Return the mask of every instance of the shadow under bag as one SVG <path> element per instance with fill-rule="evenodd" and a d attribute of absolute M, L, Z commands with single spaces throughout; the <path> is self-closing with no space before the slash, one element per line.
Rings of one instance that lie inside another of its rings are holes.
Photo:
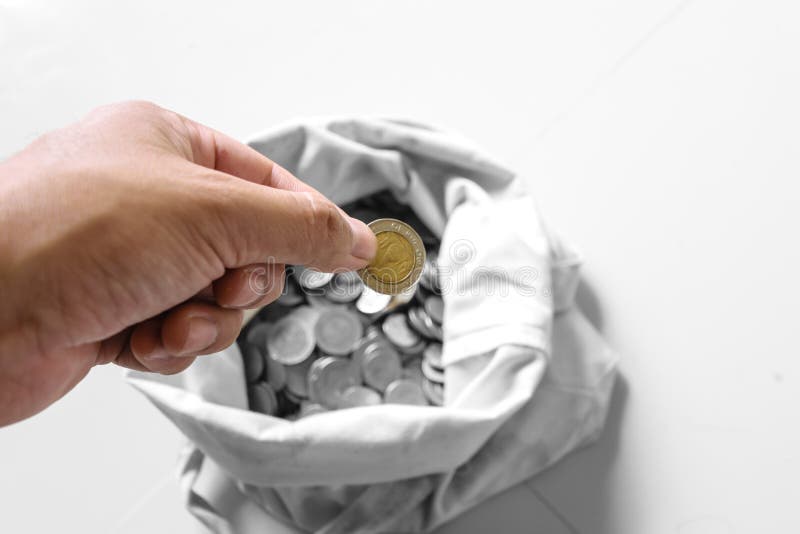
<path fill-rule="evenodd" d="M 443 275 L 445 406 L 382 405 L 339 410 L 291 421 L 249 411 L 242 357 L 236 344 L 216 355 L 199 358 L 191 368 L 176 376 L 162 376 L 130 372 L 128 380 L 184 433 L 190 442 L 181 459 L 181 481 L 190 511 L 215 533 L 261 533 L 275 519 L 304 531 L 325 534 L 425 532 L 548 467 L 569 452 L 595 439 L 603 427 L 618 359 L 573 303 L 581 259 L 546 227 L 526 183 L 457 136 L 410 123 L 368 119 L 323 119 L 297 122 L 259 135 L 249 144 L 341 205 L 386 189 L 412 210 L 441 240 L 438 264 Z"/>

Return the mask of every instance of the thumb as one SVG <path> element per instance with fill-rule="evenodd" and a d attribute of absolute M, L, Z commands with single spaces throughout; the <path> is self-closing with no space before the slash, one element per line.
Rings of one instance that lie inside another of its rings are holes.
<path fill-rule="evenodd" d="M 221 251 L 226 268 L 232 268 L 267 261 L 308 266 L 326 272 L 341 270 L 354 270 L 362 268 L 374 257 L 377 247 L 376 235 L 362 222 L 348 216 L 331 201 L 315 190 L 305 191 L 283 190 L 257 184 L 220 173 L 225 179 L 210 181 L 213 190 L 220 186 L 224 191 L 212 191 L 213 212 L 218 217 L 208 217 L 212 225 L 220 225 L 211 235 L 224 242 L 211 243 L 215 250 Z"/>

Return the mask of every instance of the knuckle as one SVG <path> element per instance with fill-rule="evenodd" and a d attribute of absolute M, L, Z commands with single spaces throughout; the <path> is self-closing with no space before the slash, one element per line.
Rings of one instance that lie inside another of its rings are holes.
<path fill-rule="evenodd" d="M 309 258 L 313 260 L 329 258 L 338 249 L 343 240 L 345 223 L 336 207 L 332 202 L 321 195 L 313 193 L 303 193 L 304 198 L 308 198 L 306 218 L 307 223 L 305 240 L 307 244 Z"/>

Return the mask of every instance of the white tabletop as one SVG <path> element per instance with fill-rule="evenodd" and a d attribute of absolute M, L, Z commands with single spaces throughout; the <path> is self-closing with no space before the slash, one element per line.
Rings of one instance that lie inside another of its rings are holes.
<path fill-rule="evenodd" d="M 98 104 L 128 98 L 147 98 L 241 138 L 286 119 L 318 114 L 363 114 L 410 118 L 459 130 L 525 176 L 553 225 L 586 253 L 585 282 L 579 302 L 622 355 L 622 372 L 607 430 L 598 444 L 575 454 L 542 475 L 478 508 L 443 531 L 450 533 L 506 532 L 558 534 L 701 534 L 800 531 L 796 485 L 800 470 L 800 358 L 795 344 L 800 256 L 797 244 L 800 103 L 800 39 L 797 3 L 696 1 L 533 2 L 522 11 L 515 2 L 396 2 L 390 7 L 373 2 L 135 2 L 0 0 L 0 157 L 7 156 L 43 132 L 75 119 Z M 84 533 L 195 532 L 197 523 L 184 510 L 173 472 L 180 436 L 164 418 L 121 381 L 118 369 L 98 368 L 67 397 L 37 417 L 0 431 L 0 530 L 17 533 L 79 530 Z"/>

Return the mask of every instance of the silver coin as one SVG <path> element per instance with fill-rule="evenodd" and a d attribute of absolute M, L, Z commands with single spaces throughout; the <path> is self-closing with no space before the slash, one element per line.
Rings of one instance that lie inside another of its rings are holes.
<path fill-rule="evenodd" d="M 433 292 L 439 291 L 440 283 L 440 276 L 437 259 L 437 254 L 431 251 L 427 253 L 426 260 L 420 277 L 419 284 L 426 289 Z"/>
<path fill-rule="evenodd" d="M 316 358 L 311 357 L 296 365 L 284 366 L 287 396 L 290 392 L 296 398 L 308 398 L 309 394 L 308 385 L 308 374 L 310 369 Z"/>
<path fill-rule="evenodd" d="M 318 289 L 326 285 L 333 277 L 335 273 L 323 273 L 311 268 L 300 266 L 294 266 L 294 275 L 301 287 L 308 289 Z"/>
<path fill-rule="evenodd" d="M 367 351 L 371 349 L 372 345 L 378 343 L 382 343 L 388 346 L 389 344 L 381 334 L 377 333 L 374 329 L 368 328 L 364 337 L 360 340 L 358 345 L 350 357 L 359 369 L 363 361 L 363 359 Z"/>
<path fill-rule="evenodd" d="M 356 302 L 356 309 L 360 312 L 367 315 L 371 315 L 380 313 L 386 310 L 392 300 L 392 296 L 379 293 L 365 286 L 360 296 Z"/>
<path fill-rule="evenodd" d="M 267 349 L 270 357 L 285 365 L 296 365 L 307 359 L 313 351 L 315 344 L 314 334 L 310 325 L 300 317 L 294 314 L 290 314 L 276 322 L 270 332 L 267 341 Z"/>
<path fill-rule="evenodd" d="M 363 327 L 358 317 L 347 309 L 333 308 L 322 311 L 317 321 L 314 330 L 316 342 L 321 351 L 331 355 L 342 356 L 352 352 L 363 335 Z"/>
<path fill-rule="evenodd" d="M 384 395 L 384 402 L 389 403 L 426 406 L 429 404 L 426 396 L 418 382 L 407 379 L 399 379 L 389 384 L 386 389 Z"/>
<path fill-rule="evenodd" d="M 408 319 L 408 323 L 416 332 L 425 337 L 430 338 L 434 338 L 434 332 L 429 327 L 424 317 L 425 312 L 420 307 L 408 308 L 406 315 Z"/>
<path fill-rule="evenodd" d="M 321 295 L 307 294 L 306 299 L 311 307 L 321 312 L 327 309 L 334 308 L 340 305 Z"/>
<path fill-rule="evenodd" d="M 445 374 L 443 370 L 434 368 L 428 360 L 423 358 L 421 368 L 423 375 L 430 381 L 442 384 L 445 382 Z"/>
<path fill-rule="evenodd" d="M 284 283 L 284 289 L 275 302 L 278 304 L 289 307 L 293 307 L 303 303 L 304 299 L 303 295 L 295 283 L 287 276 Z"/>
<path fill-rule="evenodd" d="M 283 364 L 278 362 L 269 356 L 264 357 L 266 376 L 266 382 L 276 391 L 280 391 L 286 386 L 286 370 Z"/>
<path fill-rule="evenodd" d="M 412 359 L 405 363 L 402 372 L 402 377 L 417 382 L 415 383 L 420 383 L 424 380 L 424 376 L 421 367 L 422 363 L 422 359 L 418 357 Z"/>
<path fill-rule="evenodd" d="M 360 379 L 351 361 L 347 359 L 334 357 L 322 357 L 314 362 L 308 373 L 309 397 L 312 401 L 317 402 L 333 410 L 339 406 L 343 392 L 349 387 L 360 384 Z"/>
<path fill-rule="evenodd" d="M 401 353 L 402 353 L 404 359 L 412 358 L 417 356 L 421 354 L 424 350 L 427 344 L 425 340 L 421 339 L 418 343 L 406 349 L 402 349 Z"/>
<path fill-rule="evenodd" d="M 298 419 L 321 413 L 329 411 L 323 406 L 317 403 L 309 401 L 304 401 L 300 403 L 300 408 L 296 416 Z"/>
<path fill-rule="evenodd" d="M 444 389 L 443 385 L 427 380 L 422 380 L 421 387 L 425 395 L 432 404 L 438 406 L 442 406 L 444 403 Z"/>
<path fill-rule="evenodd" d="M 435 340 L 442 341 L 443 339 L 443 331 L 441 326 L 435 323 L 431 317 L 426 313 L 422 310 L 420 310 L 419 318 L 423 321 L 425 329 L 431 334 L 430 337 Z"/>
<path fill-rule="evenodd" d="M 442 369 L 444 368 L 442 360 L 442 345 L 439 343 L 431 343 L 424 349 L 423 354 L 423 358 L 428 361 L 430 365 L 436 369 Z"/>
<path fill-rule="evenodd" d="M 390 383 L 402 377 L 402 370 L 401 359 L 394 349 L 386 345 L 378 343 L 374 345 L 366 351 L 361 364 L 361 374 L 365 383 L 371 387 L 378 391 L 383 392 Z"/>
<path fill-rule="evenodd" d="M 434 321 L 440 325 L 443 323 L 443 315 L 444 307 L 442 298 L 436 295 L 432 295 L 426 299 L 423 304 L 424 308 L 427 313 Z"/>
<path fill-rule="evenodd" d="M 249 387 L 248 392 L 249 401 L 251 409 L 268 415 L 273 415 L 277 412 L 278 404 L 277 398 L 275 392 L 267 383 L 260 382 Z"/>
<path fill-rule="evenodd" d="M 408 350 L 418 345 L 421 339 L 417 333 L 412 330 L 409 326 L 405 315 L 399 313 L 395 313 L 388 316 L 382 323 L 382 329 L 387 338 L 390 342 L 401 350 Z"/>
<path fill-rule="evenodd" d="M 258 347 L 263 350 L 266 350 L 266 344 L 272 324 L 265 322 L 260 322 L 249 327 L 245 338 L 247 342 Z"/>
<path fill-rule="evenodd" d="M 417 290 L 415 285 L 395 295 L 393 295 L 390 303 L 387 309 L 393 309 L 407 303 L 411 301 L 415 295 Z"/>
<path fill-rule="evenodd" d="M 247 384 L 253 384 L 259 382 L 264 372 L 265 365 L 265 361 L 261 351 L 257 346 L 247 343 L 246 343 L 242 351 L 242 355 L 245 377 Z"/>
<path fill-rule="evenodd" d="M 292 403 L 299 406 L 304 402 L 307 402 L 304 397 L 293 393 L 292 393 L 287 384 L 287 388 L 282 391 L 283 395 L 285 395 L 286 399 Z M 307 379 L 303 381 L 307 384 Z"/>
<path fill-rule="evenodd" d="M 382 403 L 382 398 L 380 394 L 374 390 L 363 386 L 351 386 L 342 392 L 339 407 L 342 408 L 377 405 Z"/>
<path fill-rule="evenodd" d="M 359 298 L 364 289 L 364 285 L 357 272 L 352 271 L 336 274 L 325 288 L 324 296 L 328 299 L 336 303 L 348 303 L 354 301 Z"/>

